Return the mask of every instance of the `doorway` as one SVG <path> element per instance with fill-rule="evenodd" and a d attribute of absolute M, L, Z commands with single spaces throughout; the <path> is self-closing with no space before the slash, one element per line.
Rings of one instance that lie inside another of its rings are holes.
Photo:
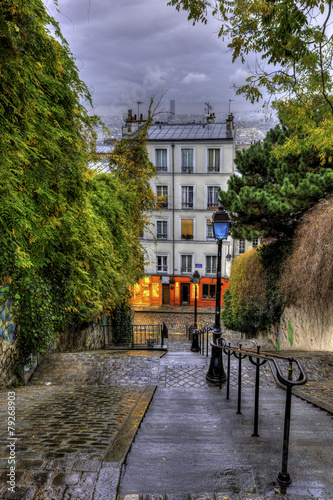
<path fill-rule="evenodd" d="M 188 284 L 181 284 L 181 305 L 183 306 L 190 305 L 190 285 Z"/>
<path fill-rule="evenodd" d="M 162 304 L 165 305 L 170 305 L 170 288 L 169 284 L 162 284 Z"/>

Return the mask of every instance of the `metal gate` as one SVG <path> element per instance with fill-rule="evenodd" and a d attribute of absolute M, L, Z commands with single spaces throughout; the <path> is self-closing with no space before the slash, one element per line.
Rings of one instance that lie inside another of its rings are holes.
<path fill-rule="evenodd" d="M 107 348 L 114 347 L 135 349 L 136 348 L 149 348 L 164 347 L 164 340 L 168 335 L 168 330 L 165 323 L 157 325 L 133 325 L 116 336 L 113 331 L 111 324 L 104 325 L 104 347 Z"/>

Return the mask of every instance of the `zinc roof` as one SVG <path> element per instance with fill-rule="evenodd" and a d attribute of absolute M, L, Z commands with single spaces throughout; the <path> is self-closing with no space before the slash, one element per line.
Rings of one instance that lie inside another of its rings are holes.
<path fill-rule="evenodd" d="M 175 141 L 198 140 L 203 140 L 232 139 L 232 136 L 227 136 L 226 131 L 226 123 L 216 123 L 212 124 L 194 123 L 192 124 L 153 124 L 148 130 L 148 140 L 153 141 Z"/>

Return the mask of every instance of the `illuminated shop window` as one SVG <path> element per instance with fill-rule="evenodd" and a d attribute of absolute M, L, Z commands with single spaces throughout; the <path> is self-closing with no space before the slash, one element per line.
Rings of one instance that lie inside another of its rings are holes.
<path fill-rule="evenodd" d="M 203 284 L 202 287 L 202 298 L 204 299 L 211 300 L 215 299 L 216 287 L 216 285 L 212 284 Z"/>

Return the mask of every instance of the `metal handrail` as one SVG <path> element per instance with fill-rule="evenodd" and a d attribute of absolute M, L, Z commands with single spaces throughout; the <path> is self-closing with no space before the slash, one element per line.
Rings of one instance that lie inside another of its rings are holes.
<path fill-rule="evenodd" d="M 221 349 L 220 376 L 220 390 L 222 386 L 223 367 L 222 358 L 223 352 L 228 356 L 227 377 L 227 399 L 229 399 L 230 377 L 230 359 L 233 354 L 238 360 L 238 397 L 237 414 L 241 414 L 241 393 L 242 371 L 242 360 L 248 356 L 251 363 L 256 366 L 255 400 L 254 419 L 254 428 L 253 437 L 259 437 L 258 431 L 259 413 L 259 384 L 260 366 L 263 366 L 267 361 L 271 361 L 276 370 L 276 375 L 278 380 L 286 389 L 286 397 L 284 427 L 283 449 L 282 456 L 282 466 L 277 479 L 284 493 L 291 482 L 290 476 L 287 470 L 288 463 L 289 443 L 292 387 L 296 386 L 303 385 L 307 382 L 307 377 L 301 363 L 297 359 L 267 352 L 260 352 L 261 347 L 257 345 L 257 351 L 242 348 L 241 342 L 238 347 L 232 346 L 230 341 L 228 346 L 222 337 L 219 343 L 210 342 L 212 347 Z M 280 360 L 288 361 L 288 377 L 284 376 L 278 362 Z M 299 373 L 297 380 L 292 380 L 294 368 L 292 364 L 296 363 Z"/>

